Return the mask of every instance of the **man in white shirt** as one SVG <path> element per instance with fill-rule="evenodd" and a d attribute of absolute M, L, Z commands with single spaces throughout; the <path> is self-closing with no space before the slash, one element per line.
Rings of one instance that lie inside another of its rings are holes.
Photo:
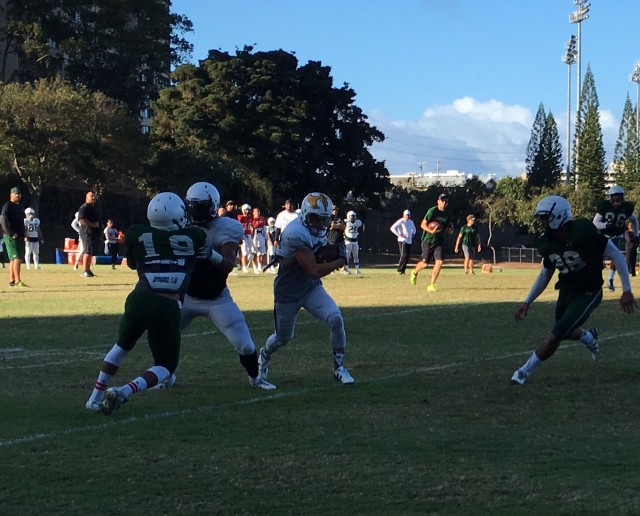
<path fill-rule="evenodd" d="M 275 226 L 277 230 L 277 240 L 279 243 L 281 234 L 284 229 L 291 221 L 295 220 L 299 216 L 296 212 L 293 204 L 291 200 L 287 199 L 283 206 L 284 210 L 279 213 L 276 218 Z"/>
<path fill-rule="evenodd" d="M 404 275 L 410 257 L 412 240 L 416 233 L 416 228 L 414 223 L 411 219 L 411 210 L 405 209 L 402 217 L 395 222 L 390 228 L 390 231 L 397 237 L 400 256 L 399 262 L 397 268 L 397 275 Z"/>

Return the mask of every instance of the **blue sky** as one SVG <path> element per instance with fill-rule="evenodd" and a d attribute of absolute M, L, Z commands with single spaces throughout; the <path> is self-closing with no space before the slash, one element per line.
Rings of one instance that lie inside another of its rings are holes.
<path fill-rule="evenodd" d="M 231 52 L 250 44 L 260 51 L 280 49 L 295 53 L 301 64 L 313 59 L 331 67 L 335 86 L 347 83 L 356 91 L 356 102 L 374 125 L 386 135 L 385 143 L 372 147 L 373 156 L 385 162 L 392 175 L 420 171 L 419 162 L 424 172 L 454 170 L 476 174 L 519 175 L 524 169 L 524 157 L 533 121 L 540 102 L 555 116 L 563 148 L 566 144 L 568 66 L 561 61 L 566 42 L 579 28 L 569 22 L 569 15 L 577 8 L 571 0 L 172 0 L 172 11 L 188 16 L 194 23 L 194 32 L 186 36 L 194 45 L 193 62 L 206 58 L 209 48 Z M 607 160 L 611 160 L 627 92 L 636 105 L 637 85 L 628 79 L 640 55 L 636 25 L 640 19 L 640 0 L 592 0 L 588 19 L 582 23 L 582 76 L 590 64 L 598 92 Z M 577 64 L 571 67 L 571 122 L 575 120 Z"/>

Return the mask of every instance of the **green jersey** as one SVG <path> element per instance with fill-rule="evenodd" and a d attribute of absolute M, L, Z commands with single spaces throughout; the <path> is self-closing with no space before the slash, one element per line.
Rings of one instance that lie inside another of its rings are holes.
<path fill-rule="evenodd" d="M 548 269 L 558 269 L 559 279 L 555 286 L 558 290 L 570 292 L 586 292 L 600 290 L 603 284 L 602 273 L 603 254 L 608 242 L 607 237 L 601 234 L 591 221 L 584 219 L 577 219 L 566 223 L 566 234 L 560 242 L 550 238 L 545 231 L 539 238 L 536 244 L 540 254 L 543 258 L 543 266 Z"/>
<path fill-rule="evenodd" d="M 172 231 L 161 230 L 144 225 L 136 225 L 128 229 L 125 235 L 125 243 L 127 247 L 127 263 L 130 268 L 137 269 L 139 280 L 135 288 L 143 288 L 159 293 L 184 294 L 188 285 L 192 271 L 195 265 L 198 252 L 205 242 L 205 234 L 200 228 L 194 227 L 180 229 Z"/>
<path fill-rule="evenodd" d="M 475 225 L 470 226 L 466 225 L 460 228 L 460 233 L 462 236 L 462 242 L 461 240 L 462 245 L 466 245 L 472 247 L 478 247 L 478 231 Z"/>
<path fill-rule="evenodd" d="M 448 212 L 439 210 L 437 205 L 428 210 L 423 219 L 428 223 L 432 221 L 436 221 L 440 223 L 442 227 L 441 231 L 435 234 L 433 234 L 423 231 L 422 236 L 422 241 L 424 241 L 435 244 L 442 244 L 444 241 L 444 232 L 451 223 L 451 218 Z"/>
<path fill-rule="evenodd" d="M 614 237 L 623 235 L 626 229 L 626 221 L 633 215 L 634 209 L 634 204 L 630 202 L 624 201 L 618 206 L 614 206 L 610 200 L 602 200 L 597 205 L 596 212 L 601 215 L 607 225 L 606 228 L 601 230 L 602 233 L 609 237 Z"/>

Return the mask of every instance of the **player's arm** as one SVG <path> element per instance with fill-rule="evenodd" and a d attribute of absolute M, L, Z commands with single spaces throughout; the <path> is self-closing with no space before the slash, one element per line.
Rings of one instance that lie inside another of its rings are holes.
<path fill-rule="evenodd" d="M 593 223 L 599 230 L 603 230 L 607 228 L 607 224 L 602 214 L 597 212 L 593 219 Z"/>
<path fill-rule="evenodd" d="M 633 226 L 634 235 L 637 237 L 640 236 L 639 233 L 639 225 L 637 216 L 635 212 L 629 217 L 629 219 Z"/>
<path fill-rule="evenodd" d="M 536 279 L 524 301 L 521 304 L 516 311 L 515 317 L 516 321 L 522 320 L 527 314 L 530 306 L 542 293 L 548 285 L 554 273 L 555 268 L 548 268 L 543 265 Z"/>
<path fill-rule="evenodd" d="M 222 257 L 222 261 L 216 265 L 219 269 L 229 274 L 235 267 L 235 262 L 237 254 L 239 247 L 239 243 L 235 242 L 227 242 L 222 245 L 220 254 Z"/>
<path fill-rule="evenodd" d="M 620 299 L 620 304 L 623 310 L 627 313 L 633 313 L 637 306 L 632 291 L 629 272 L 627 267 L 625 258 L 622 252 L 613 244 L 611 240 L 608 240 L 602 257 L 609 257 L 614 263 L 617 271 L 620 278 L 623 292 Z"/>
<path fill-rule="evenodd" d="M 459 250 L 459 245 L 463 237 L 462 232 L 459 233 L 454 246 L 454 251 L 456 254 Z"/>
<path fill-rule="evenodd" d="M 328 275 L 335 270 L 344 266 L 346 262 L 343 256 L 330 262 L 322 263 L 317 263 L 314 255 L 310 248 L 306 247 L 300 247 L 295 250 L 294 255 L 295 259 L 304 271 L 313 279 L 319 279 Z"/>

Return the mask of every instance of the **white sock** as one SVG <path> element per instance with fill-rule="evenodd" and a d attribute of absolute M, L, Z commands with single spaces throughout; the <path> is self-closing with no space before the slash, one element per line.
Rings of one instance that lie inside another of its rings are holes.
<path fill-rule="evenodd" d="M 533 372 L 542 362 L 537 356 L 535 352 L 534 352 L 520 369 L 523 372 L 527 375 L 533 374 Z"/>
<path fill-rule="evenodd" d="M 614 279 L 616 271 L 612 270 L 609 270 L 609 274 L 608 277 L 609 281 L 612 281 Z"/>

